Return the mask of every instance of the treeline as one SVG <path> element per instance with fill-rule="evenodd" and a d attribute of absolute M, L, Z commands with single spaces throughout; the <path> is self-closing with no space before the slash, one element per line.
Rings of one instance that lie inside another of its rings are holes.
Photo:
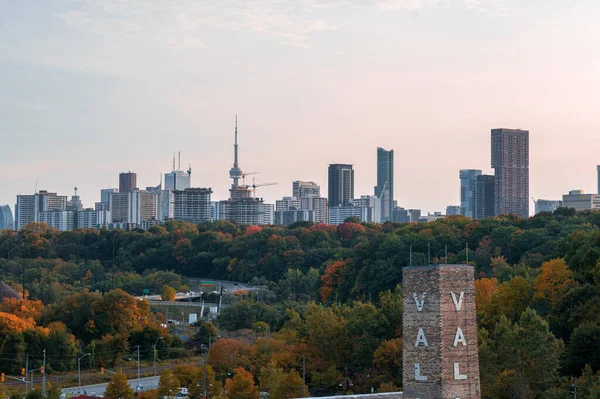
<path fill-rule="evenodd" d="M 357 382 L 369 366 L 373 371 L 375 353 L 385 341 L 400 339 L 400 321 L 391 322 L 380 311 L 382 295 L 396 295 L 404 266 L 432 263 L 470 263 L 477 271 L 476 291 L 477 295 L 482 390 L 485 398 L 566 398 L 570 395 L 572 377 L 579 376 L 579 397 L 594 397 L 600 386 L 600 260 L 600 212 L 576 212 L 560 208 L 555 214 L 543 213 L 529 219 L 505 216 L 481 220 L 453 217 L 426 224 L 361 224 L 352 219 L 339 226 L 315 225 L 301 222 L 289 228 L 236 226 L 224 221 L 199 225 L 171 222 L 147 231 L 126 231 L 88 230 L 60 233 L 48 229 L 43 225 L 32 225 L 18 233 L 4 232 L 0 237 L 0 278 L 19 285 L 23 259 L 74 265 L 103 291 L 113 287 L 108 283 L 130 273 L 141 276 L 171 271 L 187 276 L 253 282 L 264 286 L 257 299 L 251 291 L 251 301 L 228 307 L 218 320 L 223 330 L 251 329 L 258 322 L 266 322 L 274 335 L 293 330 L 296 336 L 275 337 L 298 347 L 315 369 L 308 370 L 311 384 L 321 378 L 327 370 L 356 387 L 367 388 Z M 342 326 L 343 334 L 327 333 L 328 345 L 310 354 L 311 334 L 316 334 L 321 325 Z M 352 327 L 352 312 L 367 306 L 374 306 L 375 324 Z M 397 383 L 400 364 L 389 365 L 389 383 Z M 25 269 L 26 288 L 36 282 L 43 286 L 46 279 L 28 275 Z M 260 375 L 260 369 L 249 360 L 247 366 L 254 375 Z M 322 315 L 313 320 L 318 309 L 332 313 L 331 317 Z M 126 288 L 133 294 L 143 286 Z M 32 298 L 43 298 L 38 293 L 33 289 Z M 213 364 L 218 375 L 223 371 Z M 299 367 L 297 355 L 293 368 Z"/>
<path fill-rule="evenodd" d="M 46 372 L 74 370 L 77 366 L 77 357 L 85 353 L 90 355 L 82 365 L 83 369 L 102 367 L 112 368 L 135 357 L 135 347 L 140 345 L 140 358 L 151 360 L 154 355 L 154 344 L 161 359 L 183 357 L 188 354 L 180 337 L 169 335 L 167 330 L 160 325 L 166 321 L 163 316 L 151 313 L 149 302 L 139 300 L 119 289 L 102 294 L 85 289 L 78 293 L 69 294 L 49 306 L 45 306 L 41 301 L 17 298 L 5 299 L 0 303 L 0 371 L 7 374 L 19 375 L 27 360 L 30 369 L 38 369 L 42 366 L 45 352 Z"/>

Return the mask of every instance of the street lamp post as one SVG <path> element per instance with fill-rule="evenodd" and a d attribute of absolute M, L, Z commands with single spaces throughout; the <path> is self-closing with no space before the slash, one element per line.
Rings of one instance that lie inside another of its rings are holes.
<path fill-rule="evenodd" d="M 203 398 L 207 397 L 206 383 L 207 377 L 207 358 L 208 348 L 203 344 L 202 343 L 201 348 L 204 349 L 204 364 L 203 383 Z"/>
<path fill-rule="evenodd" d="M 156 341 L 153 346 L 154 350 L 154 376 L 158 375 L 157 374 L 156 362 L 157 360 L 157 351 L 156 346 L 158 342 L 158 341 L 163 339 L 163 337 L 159 337 Z"/>
<path fill-rule="evenodd" d="M 83 358 L 89 355 L 91 355 L 90 353 L 86 353 L 79 357 L 78 358 L 78 379 L 79 387 L 81 387 L 81 372 L 80 363 Z"/>

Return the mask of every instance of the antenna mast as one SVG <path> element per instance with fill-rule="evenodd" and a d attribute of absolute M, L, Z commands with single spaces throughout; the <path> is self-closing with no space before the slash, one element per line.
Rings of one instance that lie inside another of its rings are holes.
<path fill-rule="evenodd" d="M 181 154 L 179 150 L 178 155 L 178 171 L 182 170 L 181 169 Z"/>

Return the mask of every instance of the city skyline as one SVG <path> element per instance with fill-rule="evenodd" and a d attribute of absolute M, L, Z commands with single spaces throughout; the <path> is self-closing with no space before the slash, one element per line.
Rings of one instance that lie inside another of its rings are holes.
<path fill-rule="evenodd" d="M 600 60 L 592 51 L 598 31 L 593 17 L 600 9 L 597 3 L 547 1 L 542 8 L 516 1 L 471 2 L 417 1 L 376 1 L 362 7 L 344 0 L 326 5 L 307 0 L 296 9 L 270 1 L 254 4 L 232 1 L 204 7 L 185 0 L 174 6 L 160 0 L 145 9 L 126 2 L 92 1 L 81 3 L 54 0 L 38 5 L 35 13 L 16 1 L 0 4 L 0 42 L 5 50 L 0 65 L 1 140 L 3 149 L 0 202 L 14 208 L 16 194 L 32 194 L 36 187 L 67 195 L 77 186 L 84 205 L 93 206 L 100 188 L 116 187 L 119 173 L 130 170 L 139 174 L 139 187 L 156 186 L 163 175 L 171 170 L 171 153 L 180 149 L 194 171 L 194 187 L 212 187 L 215 200 L 226 199 L 230 182 L 222 177 L 231 167 L 231 124 L 236 111 L 240 113 L 240 141 L 244 171 L 260 171 L 257 180 L 279 182 L 278 186 L 264 188 L 260 194 L 269 204 L 287 194 L 291 180 L 309 180 L 326 187 L 328 163 L 354 164 L 356 196 L 371 193 L 376 180 L 376 147 L 395 149 L 395 198 L 401 207 L 436 211 L 460 203 L 456 172 L 461 169 L 486 167 L 489 163 L 489 129 L 499 127 L 522 128 L 530 130 L 530 197 L 559 200 L 569 190 L 582 189 L 587 193 L 595 193 L 599 121 L 594 117 L 598 105 L 588 98 L 600 89 L 600 82 L 593 79 Z"/>

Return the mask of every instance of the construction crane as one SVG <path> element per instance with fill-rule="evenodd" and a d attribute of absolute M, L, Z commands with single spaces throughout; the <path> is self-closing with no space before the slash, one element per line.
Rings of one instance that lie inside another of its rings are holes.
<path fill-rule="evenodd" d="M 259 172 L 250 172 L 246 173 L 243 173 L 242 176 L 242 186 L 246 186 L 245 181 L 246 176 L 255 175 L 259 174 Z"/>
<path fill-rule="evenodd" d="M 251 186 L 247 186 L 247 188 L 251 188 L 253 193 L 253 196 L 256 197 L 256 190 L 258 187 L 271 186 L 279 184 L 276 182 L 264 183 L 256 184 L 256 182 L 254 178 L 253 179 L 253 183 Z"/>

